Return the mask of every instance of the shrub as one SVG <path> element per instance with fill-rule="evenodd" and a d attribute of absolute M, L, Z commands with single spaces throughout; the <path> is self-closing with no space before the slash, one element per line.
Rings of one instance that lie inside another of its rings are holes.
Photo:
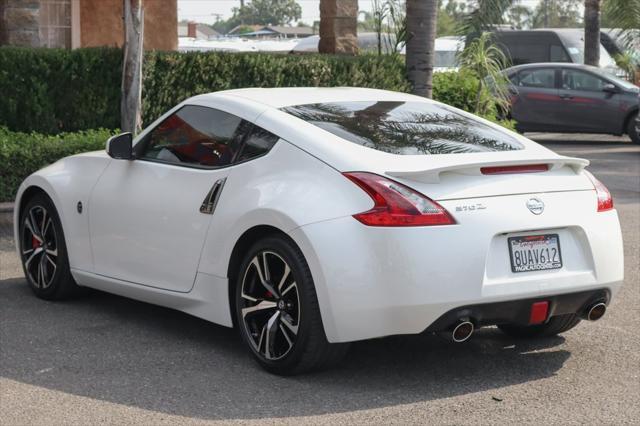
<path fill-rule="evenodd" d="M 368 87 L 399 91 L 410 91 L 410 86 L 405 76 L 404 58 L 397 55 L 364 55 L 353 57 L 314 54 L 294 55 L 258 53 L 191 52 L 147 52 L 145 57 L 143 83 L 143 118 L 146 125 L 174 105 L 193 95 L 215 91 L 246 87 L 345 86 Z M 4 96 L 0 105 L 0 124 L 14 131 L 37 132 L 51 134 L 96 128 L 115 128 L 119 126 L 122 53 L 118 48 L 85 48 L 72 50 L 1 47 L 0 52 L 0 92 Z M 434 99 L 468 111 L 473 110 L 479 80 L 470 72 L 445 72 L 433 74 Z"/>
<path fill-rule="evenodd" d="M 144 60 L 143 115 L 145 123 L 149 123 L 174 105 L 193 95 L 222 90 L 249 87 L 352 86 L 378 88 L 399 91 L 409 91 L 409 85 L 404 74 L 404 65 L 400 57 L 365 55 L 355 57 L 324 55 L 293 55 L 254 53 L 192 52 L 187 53 L 171 52 L 149 52 Z"/>
<path fill-rule="evenodd" d="M 475 104 L 475 100 L 478 87 L 478 79 L 472 73 L 463 71 L 459 72 L 442 72 L 434 73 L 433 78 L 433 99 L 467 111 L 473 111 Z"/>
<path fill-rule="evenodd" d="M 0 49 L 0 91 L 2 98 L 0 105 L 0 124 L 14 131 L 35 131 L 49 134 L 101 127 L 114 128 L 119 126 L 121 66 L 122 58 L 121 50 L 113 48 L 93 48 L 69 50 L 62 49 L 4 47 Z"/>
<path fill-rule="evenodd" d="M 83 131 L 75 133 L 64 133 L 54 136 L 50 136 L 34 133 L 30 134 L 10 131 L 0 126 L 0 201 L 6 201 L 14 199 L 15 193 L 21 182 L 29 175 L 35 171 L 66 156 L 88 151 L 104 149 L 106 140 L 116 132 L 104 129 Z"/>

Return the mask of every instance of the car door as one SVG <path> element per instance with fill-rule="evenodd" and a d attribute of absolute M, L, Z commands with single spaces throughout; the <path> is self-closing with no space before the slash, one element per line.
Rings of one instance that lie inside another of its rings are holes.
<path fill-rule="evenodd" d="M 561 71 L 561 83 L 559 95 L 562 100 L 563 108 L 559 112 L 559 116 L 567 130 L 604 133 L 614 133 L 619 130 L 621 113 L 619 107 L 621 94 L 605 91 L 605 86 L 610 82 L 590 72 L 576 69 L 564 68 Z"/>
<path fill-rule="evenodd" d="M 532 68 L 520 70 L 512 80 L 513 90 L 511 113 L 513 119 L 522 127 L 531 130 L 554 130 L 559 124 L 556 114 L 561 102 L 556 84 L 556 68 L 550 67 L 548 68 Z"/>
<path fill-rule="evenodd" d="M 237 152 L 242 133 L 247 123 L 238 117 L 225 112 L 202 106 L 186 105 L 169 116 L 147 134 L 135 147 L 136 160 L 113 160 L 95 186 L 89 204 L 91 241 L 95 273 L 138 284 L 187 293 L 192 288 L 207 230 L 212 217 L 213 198 L 221 192 L 231 164 Z"/>

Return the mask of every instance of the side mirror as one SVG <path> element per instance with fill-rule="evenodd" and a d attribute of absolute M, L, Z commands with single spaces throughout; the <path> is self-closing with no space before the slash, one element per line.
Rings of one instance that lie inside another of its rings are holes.
<path fill-rule="evenodd" d="M 106 144 L 106 151 L 110 157 L 115 159 L 134 160 L 132 145 L 133 137 L 131 133 L 127 132 L 109 138 Z"/>
<path fill-rule="evenodd" d="M 618 87 L 615 85 L 611 83 L 607 83 L 602 87 L 602 91 L 609 93 L 618 93 L 619 91 Z"/>

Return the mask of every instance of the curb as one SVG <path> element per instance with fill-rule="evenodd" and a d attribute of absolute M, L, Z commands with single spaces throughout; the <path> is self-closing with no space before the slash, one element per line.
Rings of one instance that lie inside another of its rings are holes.
<path fill-rule="evenodd" d="M 0 213 L 8 213 L 13 212 L 14 208 L 14 203 L 12 202 L 0 202 Z"/>

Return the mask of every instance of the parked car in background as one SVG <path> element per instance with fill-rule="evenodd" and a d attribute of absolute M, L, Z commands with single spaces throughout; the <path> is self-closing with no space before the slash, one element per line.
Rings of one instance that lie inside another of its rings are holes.
<path fill-rule="evenodd" d="M 373 32 L 367 32 L 363 33 L 358 33 L 358 48 L 360 52 L 374 53 L 377 52 L 378 44 L 378 40 L 377 33 Z M 291 51 L 291 53 L 318 53 L 318 44 L 320 39 L 319 35 L 313 35 L 299 40 L 299 42 L 295 45 Z M 387 54 L 392 53 L 395 45 L 395 36 L 392 34 L 382 33 L 381 37 L 382 53 Z"/>
<path fill-rule="evenodd" d="M 511 65 L 517 65 L 533 63 L 554 62 L 584 64 L 584 29 L 539 29 L 526 31 L 518 30 L 498 30 L 493 33 L 493 39 L 497 46 L 501 48 L 509 60 Z M 619 77 L 624 76 L 624 71 L 620 69 L 601 43 L 600 50 L 600 62 L 599 67 L 608 72 Z"/>
<path fill-rule="evenodd" d="M 465 38 L 457 36 L 447 36 L 436 38 L 435 42 L 434 71 L 458 71 L 459 65 L 457 56 L 459 52 L 463 50 L 465 46 Z M 404 55 L 404 48 L 402 52 Z"/>
<path fill-rule="evenodd" d="M 516 121 L 516 128 L 521 132 L 532 131 L 603 133 L 617 135 L 628 134 L 634 143 L 640 143 L 639 136 L 635 124 L 638 113 L 638 94 L 640 89 L 635 85 L 611 75 L 596 67 L 565 63 L 539 63 L 511 67 L 504 71 L 510 81 L 511 100 L 509 112 L 510 118 Z"/>

